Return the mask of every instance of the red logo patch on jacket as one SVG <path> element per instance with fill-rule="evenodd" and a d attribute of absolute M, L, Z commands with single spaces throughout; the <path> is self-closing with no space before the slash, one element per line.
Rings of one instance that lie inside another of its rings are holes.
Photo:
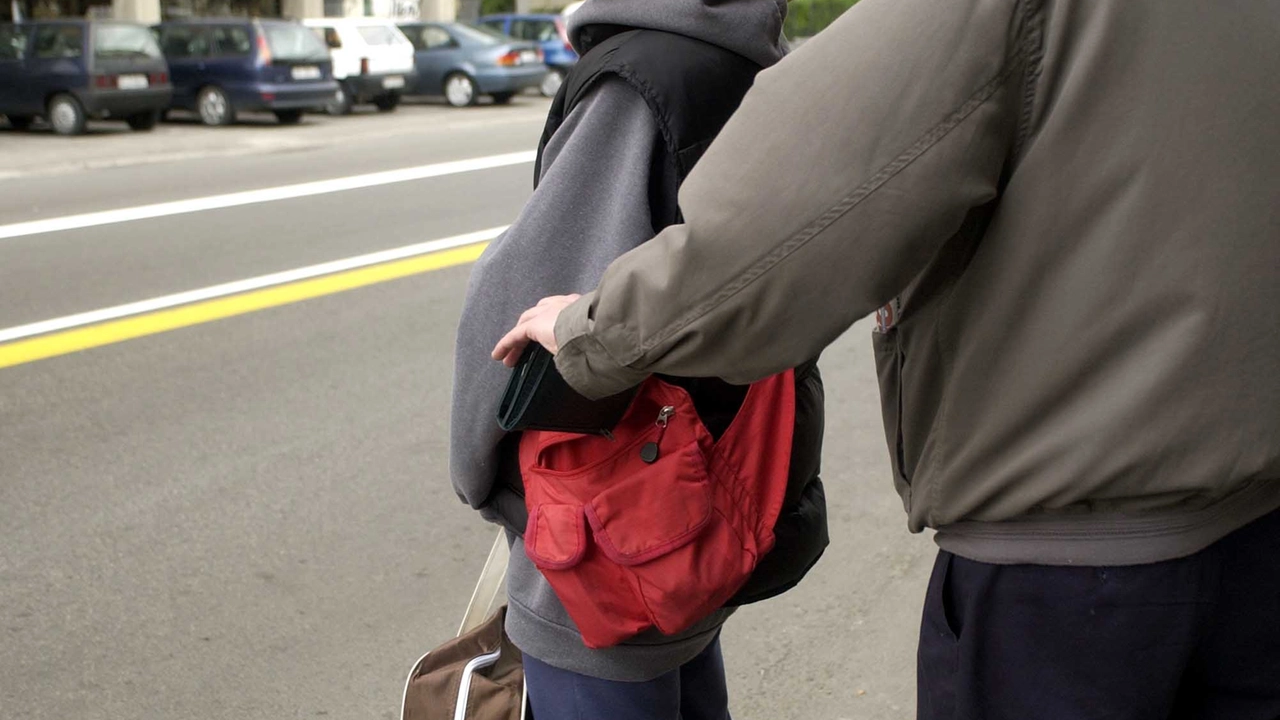
<path fill-rule="evenodd" d="M 762 556 L 774 546 L 774 529 L 787 487 L 795 414 L 794 373 L 789 371 L 753 384 L 728 430 L 716 442 L 699 419 L 687 391 L 656 378 L 647 380 L 611 439 L 596 436 L 536 431 L 524 432 L 519 450 L 529 516 L 525 537 L 525 552 L 548 580 L 590 648 L 610 647 L 652 626 L 669 635 L 682 631 L 719 608 L 744 584 Z"/>

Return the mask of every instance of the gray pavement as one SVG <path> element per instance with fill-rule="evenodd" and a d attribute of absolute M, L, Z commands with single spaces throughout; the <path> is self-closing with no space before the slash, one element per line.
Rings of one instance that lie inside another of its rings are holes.
<path fill-rule="evenodd" d="M 491 530 L 457 502 L 447 484 L 448 388 L 454 329 L 468 269 L 451 268 L 0 371 L 0 718 L 394 718 L 408 663 L 453 633 L 492 536 Z M 807 581 L 784 597 L 740 611 L 726 628 L 724 640 L 735 718 L 912 718 L 915 634 L 934 547 L 928 538 L 910 535 L 889 478 L 866 323 L 860 323 L 823 356 L 829 402 L 825 469 L 834 543 Z M 321 196 L 0 240 L 0 328 L 509 223 L 528 195 L 531 166 L 524 165 Z M 216 131 L 181 123 L 144 136 L 113 132 L 73 140 L 0 131 L 0 224 L 391 169 L 534 148 L 547 104 L 529 97 L 508 108 L 404 107 L 393 115 L 311 119 L 299 129 L 257 125 Z"/>

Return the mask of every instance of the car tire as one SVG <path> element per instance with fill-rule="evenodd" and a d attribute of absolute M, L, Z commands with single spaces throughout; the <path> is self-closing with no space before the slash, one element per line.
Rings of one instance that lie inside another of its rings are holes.
<path fill-rule="evenodd" d="M 47 117 L 55 132 L 60 135 L 70 136 L 83 134 L 86 128 L 87 116 L 79 101 L 71 95 L 63 93 L 54 96 L 49 102 L 47 110 Z"/>
<path fill-rule="evenodd" d="M 392 92 L 378 97 L 374 99 L 374 104 L 379 112 L 392 112 L 397 108 L 401 101 L 401 97 L 399 93 Z"/>
<path fill-rule="evenodd" d="M 352 111 L 354 100 L 353 94 L 348 86 L 345 82 L 340 82 L 338 88 L 333 97 L 325 106 L 326 113 L 332 116 L 342 116 L 349 115 Z"/>
<path fill-rule="evenodd" d="M 30 128 L 33 122 L 33 118 L 30 116 L 6 116 L 9 124 L 12 129 L 19 131 L 24 131 Z"/>
<path fill-rule="evenodd" d="M 475 81 L 466 74 L 461 72 L 453 72 L 446 77 L 443 84 L 443 93 L 447 102 L 453 107 L 465 107 L 475 105 L 479 96 Z"/>
<path fill-rule="evenodd" d="M 130 128 L 135 131 L 149 131 L 155 128 L 160 118 L 160 111 L 148 111 L 128 116 L 127 121 Z"/>
<path fill-rule="evenodd" d="M 557 69 L 551 69 L 544 77 L 539 87 L 540 93 L 545 97 L 555 97 L 564 81 L 565 75 L 564 71 Z"/>
<path fill-rule="evenodd" d="M 493 102 L 497 105 L 505 105 L 511 102 L 515 94 L 511 92 L 504 92 L 502 93 L 496 93 L 492 94 Z"/>
<path fill-rule="evenodd" d="M 280 125 L 293 125 L 297 124 L 302 120 L 303 114 L 303 110 L 297 109 L 289 109 L 285 110 L 276 110 L 274 113 Z"/>
<path fill-rule="evenodd" d="M 206 86 L 200 90 L 197 96 L 197 112 L 202 122 L 208 126 L 224 126 L 232 124 L 235 120 L 236 114 L 230 100 L 224 91 L 215 86 Z"/>

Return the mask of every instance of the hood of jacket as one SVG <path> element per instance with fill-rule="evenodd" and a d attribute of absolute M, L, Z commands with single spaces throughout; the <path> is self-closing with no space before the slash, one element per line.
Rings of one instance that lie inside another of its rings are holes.
<path fill-rule="evenodd" d="M 764 67 L 769 67 L 782 58 L 786 51 L 782 31 L 787 5 L 786 0 L 589 0 L 568 18 L 569 39 L 579 53 L 585 53 L 591 46 L 590 35 L 583 35 L 583 28 L 605 25 L 666 31 L 701 40 L 742 56 Z"/>

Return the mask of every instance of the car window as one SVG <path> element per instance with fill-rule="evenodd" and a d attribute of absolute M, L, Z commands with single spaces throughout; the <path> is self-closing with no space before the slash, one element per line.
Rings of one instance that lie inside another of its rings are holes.
<path fill-rule="evenodd" d="M 101 59 L 160 59 L 163 55 L 153 36 L 145 27 L 133 25 L 115 24 L 100 24 L 94 26 L 94 57 Z"/>
<path fill-rule="evenodd" d="M 274 59 L 289 61 L 323 61 L 328 59 L 328 51 L 322 40 L 303 26 L 289 23 L 271 23 L 261 26 Z"/>
<path fill-rule="evenodd" d="M 380 46 L 393 45 L 399 43 L 399 32 L 390 27 L 382 25 L 364 25 L 357 28 L 358 32 L 367 44 L 373 46 Z"/>
<path fill-rule="evenodd" d="M 434 26 L 425 26 L 411 36 L 411 42 L 416 38 L 415 49 L 426 50 L 447 48 L 454 44 L 452 36 L 442 28 Z"/>
<path fill-rule="evenodd" d="M 520 39 L 541 42 L 553 40 L 557 37 L 557 31 L 554 23 L 546 20 L 529 20 L 516 19 L 512 23 L 511 35 Z"/>
<path fill-rule="evenodd" d="M 489 45 L 493 45 L 508 41 L 511 39 L 503 34 L 486 27 L 479 27 L 459 24 L 454 26 L 454 32 L 462 39 L 467 40 L 470 44 Z"/>
<path fill-rule="evenodd" d="M 41 27 L 36 31 L 35 42 L 35 57 L 39 59 L 51 59 L 80 58 L 83 53 L 83 30 L 81 26 L 75 25 L 49 25 Z"/>
<path fill-rule="evenodd" d="M 209 28 L 201 26 L 164 26 L 161 32 L 161 43 L 164 54 L 170 58 L 182 58 L 205 57 L 209 55 L 210 47 Z"/>
<path fill-rule="evenodd" d="M 213 54 L 220 56 L 243 56 L 249 54 L 251 50 L 251 42 L 249 32 L 244 26 L 234 25 L 219 25 L 211 27 L 211 39 Z"/>
<path fill-rule="evenodd" d="M 331 49 L 338 49 L 342 48 L 342 42 L 336 29 L 332 27 L 312 27 L 313 30 L 326 46 Z"/>
<path fill-rule="evenodd" d="M 500 19 L 481 21 L 478 26 L 492 29 L 497 33 L 505 35 L 505 20 Z"/>
<path fill-rule="evenodd" d="M 410 42 L 414 46 L 415 50 L 422 50 L 426 49 L 422 36 L 425 26 L 401 24 L 397 26 Z"/>
<path fill-rule="evenodd" d="M 26 32 L 12 26 L 0 26 L 0 61 L 9 60 L 22 60 L 25 54 L 27 39 Z"/>

